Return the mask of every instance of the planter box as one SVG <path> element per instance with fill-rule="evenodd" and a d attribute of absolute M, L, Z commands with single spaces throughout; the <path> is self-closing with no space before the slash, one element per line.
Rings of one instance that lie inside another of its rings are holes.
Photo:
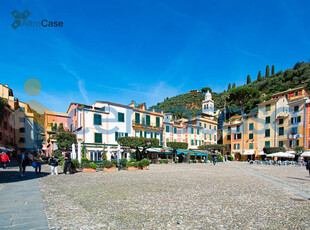
<path fill-rule="evenodd" d="M 127 171 L 137 171 L 138 169 L 139 168 L 133 167 L 127 167 Z"/>
<path fill-rule="evenodd" d="M 141 171 L 142 170 L 146 170 L 147 168 L 147 166 L 140 166 Z"/>
<path fill-rule="evenodd" d="M 104 172 L 115 172 L 116 168 L 117 167 L 113 167 L 109 168 L 104 168 Z"/>
<path fill-rule="evenodd" d="M 83 171 L 81 172 L 86 173 L 95 173 L 96 171 L 96 169 L 90 168 L 83 168 Z"/>

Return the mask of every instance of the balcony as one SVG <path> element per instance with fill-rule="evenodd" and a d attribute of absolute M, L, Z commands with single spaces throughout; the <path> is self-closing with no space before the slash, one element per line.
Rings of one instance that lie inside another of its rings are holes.
<path fill-rule="evenodd" d="M 154 122 L 147 122 L 143 120 L 141 121 L 143 122 L 135 121 L 137 120 L 132 120 L 132 125 L 134 129 L 136 128 L 140 129 L 139 128 L 158 130 L 163 130 L 163 127 L 159 125 Z"/>

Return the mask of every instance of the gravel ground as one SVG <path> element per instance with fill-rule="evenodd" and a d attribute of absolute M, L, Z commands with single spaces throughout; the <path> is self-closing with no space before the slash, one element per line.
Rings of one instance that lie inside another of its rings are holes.
<path fill-rule="evenodd" d="M 147 171 L 137 171 L 129 172 L 125 171 L 105 173 L 101 172 L 93 173 L 78 173 L 71 175 L 48 176 L 40 179 L 40 188 L 50 229 L 268 229 L 310 229 L 310 200 L 286 188 L 293 188 L 306 193 L 310 196 L 309 185 L 310 180 L 304 167 L 252 165 L 239 162 L 230 162 L 228 163 L 220 163 L 215 166 L 208 164 L 185 164 L 151 165 Z M 261 177 L 254 176 L 253 172 L 258 173 Z M 45 166 L 44 170 L 49 171 L 49 167 Z M 278 182 L 273 184 L 270 180 Z M 269 177 L 269 181 L 264 179 Z M 283 183 L 286 187 L 282 187 Z"/>

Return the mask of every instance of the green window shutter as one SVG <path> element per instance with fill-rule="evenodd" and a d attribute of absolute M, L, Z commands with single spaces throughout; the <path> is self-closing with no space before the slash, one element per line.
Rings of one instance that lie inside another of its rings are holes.
<path fill-rule="evenodd" d="M 163 139 L 163 134 L 161 132 L 160 136 L 160 140 L 162 143 Z"/>
<path fill-rule="evenodd" d="M 209 134 L 209 138 L 211 141 L 212 137 L 211 134 Z"/>
<path fill-rule="evenodd" d="M 253 149 L 254 148 L 254 144 L 253 143 L 249 143 L 249 149 Z"/>
<path fill-rule="evenodd" d="M 166 125 L 166 132 L 169 133 L 169 127 L 170 126 Z"/>
<path fill-rule="evenodd" d="M 151 138 L 153 138 L 153 132 L 151 132 Z"/>
<path fill-rule="evenodd" d="M 204 139 L 206 139 L 206 134 L 204 134 Z"/>
<path fill-rule="evenodd" d="M 101 120 L 102 122 L 101 115 L 98 114 L 94 114 L 94 125 L 101 125 Z"/>
<path fill-rule="evenodd" d="M 157 138 L 157 133 L 154 133 L 154 138 L 158 139 Z"/>
<path fill-rule="evenodd" d="M 147 135 L 147 132 L 145 130 L 144 132 L 144 136 L 146 139 Z"/>
<path fill-rule="evenodd" d="M 156 117 L 156 127 L 160 127 L 160 118 L 158 117 Z"/>
<path fill-rule="evenodd" d="M 194 140 L 191 140 L 191 145 L 194 145 Z"/>
<path fill-rule="evenodd" d="M 125 137 L 128 137 L 128 133 L 125 133 Z"/>
<path fill-rule="evenodd" d="M 204 128 L 206 128 L 206 122 L 204 125 Z"/>
<path fill-rule="evenodd" d="M 102 143 L 102 133 L 96 133 L 94 134 L 95 136 L 95 143 Z"/>
<path fill-rule="evenodd" d="M 214 135 L 214 141 L 216 141 L 216 135 Z"/>
<path fill-rule="evenodd" d="M 124 113 L 120 113 L 119 111 L 118 116 L 118 122 L 124 122 Z"/>
<path fill-rule="evenodd" d="M 140 114 L 139 113 L 135 113 L 135 122 L 136 124 L 140 124 Z"/>
<path fill-rule="evenodd" d="M 212 129 L 210 124 L 209 127 L 210 131 Z"/>
<path fill-rule="evenodd" d="M 140 137 L 144 136 L 143 135 L 143 131 L 140 131 Z"/>
<path fill-rule="evenodd" d="M 214 126 L 214 130 L 216 130 L 216 126 Z"/>
<path fill-rule="evenodd" d="M 174 128 L 174 134 L 177 134 L 177 128 Z"/>
<path fill-rule="evenodd" d="M 199 131 L 201 130 L 197 129 L 197 135 L 199 135 Z"/>
<path fill-rule="evenodd" d="M 265 141 L 265 147 L 270 147 L 270 141 Z"/>
<path fill-rule="evenodd" d="M 149 126 L 150 126 L 150 115 L 146 115 L 146 125 Z"/>
<path fill-rule="evenodd" d="M 194 128 L 191 128 L 191 134 L 194 134 Z"/>
<path fill-rule="evenodd" d="M 117 141 L 118 137 L 118 132 L 115 132 L 115 141 Z"/>

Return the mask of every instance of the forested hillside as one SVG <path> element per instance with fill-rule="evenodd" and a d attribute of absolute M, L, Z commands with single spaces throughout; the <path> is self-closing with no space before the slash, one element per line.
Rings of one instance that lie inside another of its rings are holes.
<path fill-rule="evenodd" d="M 253 100 L 252 104 L 247 104 L 247 110 L 253 108 L 258 103 L 265 100 L 269 100 L 271 95 L 276 93 L 301 86 L 305 86 L 307 90 L 310 90 L 310 62 L 305 63 L 303 62 L 301 63 L 297 62 L 292 69 L 288 69 L 284 71 L 280 71 L 274 74 L 274 66 L 272 66 L 271 75 L 269 70 L 269 66 L 266 67 L 265 77 L 262 77 L 260 70 L 256 80 L 252 82 L 250 76 L 248 75 L 245 80 L 246 84 L 236 87 L 234 82 L 232 88 L 230 83 L 228 89 L 223 92 L 219 93 L 213 92 L 212 95 L 215 102 L 215 108 L 220 109 L 224 107 L 224 102 L 229 96 L 229 91 L 234 88 L 239 88 L 244 86 L 259 90 L 260 96 L 257 100 Z M 185 113 L 196 114 L 201 108 L 201 103 L 204 98 L 204 94 L 200 92 L 198 93 L 190 93 L 178 95 L 174 97 L 170 98 L 166 98 L 163 102 L 157 104 L 156 107 L 162 108 L 164 112 L 170 112 L 174 113 L 177 117 L 183 116 L 188 114 Z M 225 106 L 234 106 L 234 101 L 229 101 Z"/>

